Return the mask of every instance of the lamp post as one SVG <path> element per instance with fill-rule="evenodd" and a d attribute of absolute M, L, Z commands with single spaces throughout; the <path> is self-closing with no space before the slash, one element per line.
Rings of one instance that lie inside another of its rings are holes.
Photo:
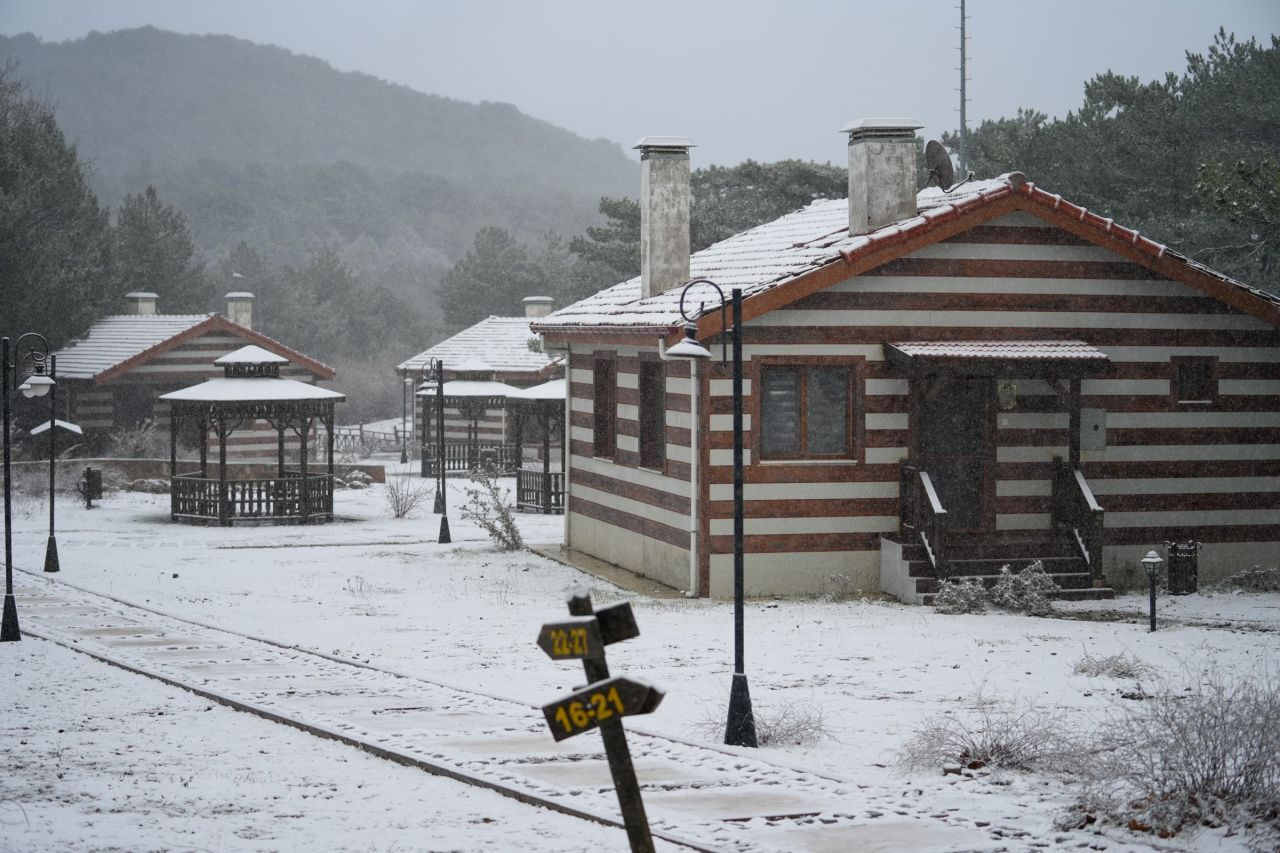
<path fill-rule="evenodd" d="M 50 404 L 49 437 L 49 531 L 44 568 L 44 572 L 59 572 L 60 568 L 55 531 L 56 446 L 56 355 L 50 355 L 48 375 L 50 383 L 47 387 Z"/>
<path fill-rule="evenodd" d="M 0 625 L 0 641 L 21 641 L 21 636 L 13 590 L 11 464 L 10 423 L 10 378 L 16 384 L 19 371 L 24 365 L 30 365 L 30 373 L 19 389 L 26 398 L 44 396 L 54 387 L 54 379 L 45 371 L 49 357 L 48 341 L 39 333 L 29 332 L 19 337 L 12 350 L 16 361 L 10 361 L 10 339 L 5 336 L 0 344 L 0 394 L 2 398 L 3 420 L 4 524 L 5 570 L 5 593 L 3 607 L 3 619 Z"/>
<path fill-rule="evenodd" d="M 1150 550 L 1141 561 L 1145 567 L 1149 580 L 1149 604 L 1150 632 L 1156 632 L 1156 586 L 1159 573 L 1159 568 L 1163 561 L 1155 550 Z"/>
<path fill-rule="evenodd" d="M 432 377 L 436 382 L 436 455 L 437 479 L 436 510 L 441 516 L 438 544 L 450 543 L 451 539 L 447 514 L 447 496 L 445 472 L 444 387 L 444 367 L 442 358 L 433 358 L 424 368 L 424 379 L 429 382 Z"/>
<path fill-rule="evenodd" d="M 405 425 L 407 418 L 407 410 L 408 388 L 412 383 L 412 379 L 406 375 L 402 384 L 402 419 L 400 425 L 400 434 L 401 452 L 400 461 L 402 465 L 408 464 L 407 441 L 407 429 Z"/>
<path fill-rule="evenodd" d="M 733 542 L 734 598 L 734 639 L 735 659 L 724 741 L 729 745 L 757 747 L 757 739 L 745 668 L 744 643 L 744 607 L 743 402 L 741 319 L 742 312 L 741 291 L 734 288 L 731 292 L 732 318 L 732 361 L 734 508 Z M 668 349 L 667 358 L 710 359 L 712 354 L 697 341 L 697 325 L 686 313 L 684 306 L 686 294 L 694 285 L 705 284 L 714 288 L 720 299 L 722 336 L 725 330 L 724 315 L 726 300 L 723 290 L 710 279 L 701 278 L 689 281 L 681 291 L 679 310 L 685 322 L 685 339 Z M 725 361 L 725 345 L 722 337 L 722 365 Z"/>

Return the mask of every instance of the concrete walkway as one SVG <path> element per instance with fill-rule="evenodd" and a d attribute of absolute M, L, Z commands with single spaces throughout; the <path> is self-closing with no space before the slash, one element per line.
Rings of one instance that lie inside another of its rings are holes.
<path fill-rule="evenodd" d="M 619 825 L 621 820 L 599 737 L 592 732 L 555 744 L 537 708 L 189 622 L 21 571 L 16 592 L 23 631 L 264 717 L 357 746 L 385 758 L 588 819 Z M 670 844 L 705 850 L 754 851 L 928 850 L 933 849 L 1000 850 L 1028 834 L 1015 826 L 979 827 L 956 810 L 940 812 L 903 792 L 862 790 L 856 785 L 764 762 L 747 750 L 719 749 L 631 731 L 627 734 L 654 835 Z"/>

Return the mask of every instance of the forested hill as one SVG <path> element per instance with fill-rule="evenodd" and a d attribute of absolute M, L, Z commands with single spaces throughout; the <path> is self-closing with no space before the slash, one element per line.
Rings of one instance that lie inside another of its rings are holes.
<path fill-rule="evenodd" d="M 110 206 L 154 183 L 162 198 L 185 213 L 197 246 L 210 257 L 242 240 L 281 260 L 297 260 L 323 244 L 354 260 L 390 249 L 410 264 L 433 258 L 440 265 L 461 254 L 481 225 L 501 224 L 527 236 L 551 230 L 572 235 L 594 220 L 599 197 L 635 193 L 639 171 L 614 142 L 586 140 L 501 103 L 472 104 L 419 92 L 359 73 L 341 72 L 320 60 L 226 36 L 189 36 L 147 28 L 91 35 L 74 42 L 46 43 L 28 34 L 0 38 L 0 61 L 17 61 L 16 76 L 54 104 L 59 125 L 93 166 L 95 190 Z"/>

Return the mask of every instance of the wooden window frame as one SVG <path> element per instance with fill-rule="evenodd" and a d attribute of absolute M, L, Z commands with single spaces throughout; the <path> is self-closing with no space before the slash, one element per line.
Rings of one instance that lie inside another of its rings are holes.
<path fill-rule="evenodd" d="M 862 463 L 865 451 L 865 356 L 758 356 L 751 361 L 752 392 L 744 409 L 751 414 L 751 434 L 752 464 L 768 463 Z M 848 452 L 840 454 L 810 454 L 806 452 L 808 437 L 807 370 L 802 371 L 800 394 L 801 407 L 799 428 L 802 450 L 797 454 L 780 455 L 772 454 L 767 456 L 763 453 L 762 384 L 763 371 L 772 367 L 789 367 L 808 368 L 841 367 L 849 369 L 850 381 L 846 429 Z"/>
<path fill-rule="evenodd" d="M 637 380 L 638 402 L 638 467 L 660 471 L 664 469 L 666 458 L 666 365 L 656 355 L 646 353 L 641 356 L 638 367 Z M 656 373 L 657 379 L 656 389 L 645 378 Z"/>
<path fill-rule="evenodd" d="M 1193 356 L 1171 356 L 1170 361 L 1171 366 L 1170 387 L 1170 403 L 1175 409 L 1212 407 L 1217 404 L 1219 397 L 1219 360 L 1217 356 L 1205 355 L 1195 355 Z M 1208 365 L 1210 392 L 1207 397 L 1199 399 L 1183 399 L 1180 378 L 1181 366 L 1192 364 L 1203 364 Z"/>
<path fill-rule="evenodd" d="M 617 451 L 617 407 L 618 395 L 617 356 L 615 352 L 593 352 L 592 370 L 593 388 L 593 456 L 598 458 L 615 459 Z"/>

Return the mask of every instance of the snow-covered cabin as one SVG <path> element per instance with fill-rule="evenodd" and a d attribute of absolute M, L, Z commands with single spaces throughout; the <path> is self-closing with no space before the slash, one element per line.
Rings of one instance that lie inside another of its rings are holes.
<path fill-rule="evenodd" d="M 59 392 L 67 406 L 67 419 L 80 425 L 93 442 L 100 443 L 115 429 L 136 427 L 148 421 L 167 442 L 169 422 L 168 407 L 159 396 L 223 374 L 214 361 L 247 345 L 255 345 L 290 362 L 280 370 L 284 377 L 312 384 L 333 379 L 334 369 L 252 329 L 253 294 L 242 292 L 227 293 L 227 314 L 157 314 L 157 294 L 138 292 L 127 294 L 128 312 L 99 319 L 84 335 L 56 352 Z M 239 461 L 273 457 L 278 450 L 275 432 L 245 430 L 230 443 L 231 459 Z"/>
<path fill-rule="evenodd" d="M 541 340 L 530 328 L 531 322 L 550 313 L 551 297 L 531 296 L 523 299 L 526 317 L 490 316 L 397 365 L 396 372 L 401 378 L 410 380 L 428 396 L 434 395 L 434 388 L 421 388 L 425 368 L 435 359 L 443 360 L 446 381 L 498 382 L 517 388 L 527 388 L 553 379 L 561 369 L 561 360 L 542 351 Z M 477 424 L 478 438 L 482 444 L 502 444 L 515 439 L 509 433 L 505 406 L 500 397 L 494 397 L 494 404 L 487 407 Z M 457 407 L 447 407 L 445 414 L 446 441 L 454 444 L 467 441 L 471 420 L 464 417 Z M 414 433 L 422 436 L 422 397 L 418 396 L 419 403 L 414 407 Z"/>
<path fill-rule="evenodd" d="M 745 386 L 745 573 L 747 594 L 885 590 L 906 601 L 924 601 L 943 573 L 984 575 L 1040 557 L 1062 587 L 1083 593 L 1137 580 L 1141 555 L 1168 540 L 1199 540 L 1201 580 L 1280 560 L 1280 300 L 1206 268 L 1159 243 L 1037 187 L 1020 174 L 916 192 L 914 122 L 873 119 L 849 125 L 850 199 L 822 201 L 688 256 L 688 141 L 642 139 L 642 274 L 535 322 L 548 346 L 569 352 L 567 547 L 701 595 L 728 596 L 732 589 L 732 412 L 730 368 L 720 363 L 721 316 L 714 290 L 698 284 L 686 303 L 713 361 L 663 360 L 683 329 L 677 302 L 685 281 L 700 276 L 742 291 Z"/>

